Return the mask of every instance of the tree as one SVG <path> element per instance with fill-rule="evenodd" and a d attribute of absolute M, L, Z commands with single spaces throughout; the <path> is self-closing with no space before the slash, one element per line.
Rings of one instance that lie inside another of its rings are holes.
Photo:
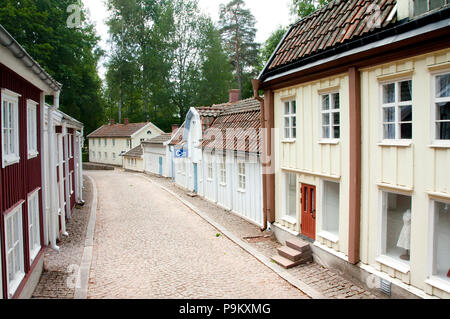
<path fill-rule="evenodd" d="M 240 93 L 239 98 L 250 95 L 252 97 L 252 91 L 247 89 L 252 85 L 246 87 L 246 91 L 243 92 L 244 86 L 244 82 L 248 82 L 256 73 L 256 67 L 258 63 L 258 51 L 259 45 L 254 41 L 256 33 L 255 24 L 255 19 L 249 10 L 244 8 L 244 4 L 243 0 L 231 0 L 228 4 L 220 6 L 220 15 L 219 26 L 226 49 L 231 59 L 231 63 L 234 69 L 234 74 Z"/>
<path fill-rule="evenodd" d="M 298 16 L 298 17 L 303 18 L 309 15 L 318 9 L 332 1 L 333 0 L 292 0 L 291 9 L 291 13 Z"/>
<path fill-rule="evenodd" d="M 64 112 L 84 123 L 87 135 L 96 128 L 103 120 L 104 102 L 102 94 L 102 84 L 97 72 L 98 62 L 103 52 L 98 48 L 99 39 L 95 32 L 92 24 L 86 16 L 86 12 L 80 0 L 24 0 L 20 1 L 8 0 L 1 0 L 0 5 L 0 22 L 37 62 L 53 77 L 63 85 L 60 102 L 60 109 Z M 81 20 L 81 25 L 75 28 L 67 28 L 67 21 L 70 14 L 67 10 L 68 6 L 75 4 L 80 8 Z"/>
<path fill-rule="evenodd" d="M 276 49 L 278 45 L 281 41 L 283 37 L 287 30 L 287 27 L 279 26 L 276 30 L 272 32 L 268 39 L 265 41 L 261 48 L 259 52 L 259 59 L 258 72 L 260 72 L 268 61 Z"/>

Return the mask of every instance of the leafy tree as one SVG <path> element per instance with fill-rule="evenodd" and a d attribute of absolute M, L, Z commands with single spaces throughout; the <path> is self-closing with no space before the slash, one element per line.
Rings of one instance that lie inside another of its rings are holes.
<path fill-rule="evenodd" d="M 276 30 L 272 32 L 268 39 L 266 40 L 260 49 L 259 54 L 259 60 L 258 71 L 261 71 L 272 55 L 281 41 L 288 28 L 287 27 L 279 26 Z"/>
<path fill-rule="evenodd" d="M 255 24 L 255 19 L 249 10 L 244 8 L 244 4 L 243 0 L 231 0 L 228 4 L 220 6 L 220 19 L 219 23 L 220 29 L 224 43 L 234 69 L 234 73 L 240 93 L 240 98 L 250 96 L 252 96 L 252 90 L 247 87 L 245 92 L 243 92 L 244 86 L 249 79 L 256 75 L 256 67 L 258 63 L 258 51 L 259 45 L 254 41 L 256 33 Z"/>
<path fill-rule="evenodd" d="M 291 9 L 291 13 L 298 16 L 298 17 L 303 18 L 309 15 L 321 7 L 328 4 L 328 3 L 332 1 L 333 0 L 292 0 Z"/>
<path fill-rule="evenodd" d="M 102 51 L 97 47 L 99 39 L 95 32 L 92 24 L 86 16 L 86 12 L 80 0 L 23 0 L 19 1 L 9 0 L 1 0 L 0 5 L 0 22 L 37 62 L 53 77 L 64 86 L 61 92 L 60 109 L 64 112 L 83 122 L 87 134 L 96 129 L 103 120 L 104 102 L 102 95 L 101 81 L 97 72 L 97 67 Z M 81 11 L 81 26 L 74 28 L 67 28 L 67 21 L 71 13 L 67 12 L 68 5 L 77 4 Z"/>

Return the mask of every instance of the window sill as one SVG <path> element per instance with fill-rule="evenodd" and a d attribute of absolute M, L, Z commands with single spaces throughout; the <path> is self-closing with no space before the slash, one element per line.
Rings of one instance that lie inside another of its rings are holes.
<path fill-rule="evenodd" d="M 327 145 L 336 145 L 340 143 L 340 139 L 322 139 L 318 141 L 318 144 Z"/>
<path fill-rule="evenodd" d="M 407 274 L 410 270 L 410 266 L 406 264 L 400 262 L 390 257 L 383 255 L 381 255 L 375 260 L 379 263 L 394 269 L 404 274 Z"/>
<path fill-rule="evenodd" d="M 445 149 L 450 148 L 450 140 L 448 141 L 432 141 L 434 142 L 430 145 L 427 146 L 430 148 L 441 148 Z"/>
<path fill-rule="evenodd" d="M 6 157 L 5 159 L 4 157 L 3 164 L 3 168 L 11 165 L 16 164 L 20 162 L 20 157 L 13 157 L 15 158 L 9 157 L 11 158 Z"/>
<path fill-rule="evenodd" d="M 218 185 L 225 187 L 228 185 L 225 183 L 221 183 Z"/>
<path fill-rule="evenodd" d="M 446 293 L 450 293 L 450 282 L 447 281 L 435 276 L 431 276 L 429 279 L 425 280 L 425 283 L 430 285 L 441 290 L 445 291 Z"/>
<path fill-rule="evenodd" d="M 38 157 L 39 153 L 37 152 L 29 152 L 28 155 L 28 159 L 32 159 Z"/>
<path fill-rule="evenodd" d="M 280 219 L 292 225 L 296 225 L 297 223 L 297 219 L 290 216 L 284 215 L 286 216 L 284 216 Z"/>
<path fill-rule="evenodd" d="M 246 193 L 246 190 L 244 189 L 238 189 L 237 191 L 241 193 Z"/>
<path fill-rule="evenodd" d="M 207 178 L 207 179 L 208 182 L 212 182 L 214 180 L 211 178 Z"/>
<path fill-rule="evenodd" d="M 280 142 L 282 143 L 291 144 L 296 142 L 296 139 L 284 139 Z"/>
<path fill-rule="evenodd" d="M 334 234 L 327 231 L 323 231 L 319 233 L 318 232 L 317 236 L 321 237 L 336 244 L 339 242 L 339 236 Z"/>
<path fill-rule="evenodd" d="M 409 147 L 412 145 L 412 141 L 410 140 L 384 140 L 380 142 L 376 145 L 383 147 Z"/>
<path fill-rule="evenodd" d="M 9 298 L 12 298 L 17 290 L 20 284 L 25 276 L 25 274 L 24 272 L 20 272 L 13 281 L 8 283 L 9 291 Z"/>

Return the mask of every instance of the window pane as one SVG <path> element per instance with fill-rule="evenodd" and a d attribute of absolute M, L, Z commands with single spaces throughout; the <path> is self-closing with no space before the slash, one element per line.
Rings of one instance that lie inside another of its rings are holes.
<path fill-rule="evenodd" d="M 287 194 L 288 198 L 287 203 L 288 204 L 287 211 L 287 215 L 296 218 L 296 175 L 288 172 L 287 177 Z"/>
<path fill-rule="evenodd" d="M 290 138 L 290 129 L 289 128 L 285 128 L 284 133 L 284 137 L 286 138 Z"/>
<path fill-rule="evenodd" d="M 296 116 L 292 116 L 294 117 L 291 117 L 292 123 L 292 127 L 295 128 L 296 128 Z"/>
<path fill-rule="evenodd" d="M 395 101 L 395 83 L 390 83 L 392 84 L 387 84 L 383 86 L 383 103 L 394 103 Z"/>
<path fill-rule="evenodd" d="M 330 127 L 328 126 L 323 126 L 323 134 L 322 132 L 323 136 L 321 137 L 326 138 L 330 138 Z"/>
<path fill-rule="evenodd" d="M 414 15 L 418 15 L 427 12 L 428 7 L 427 5 L 427 1 L 429 0 L 414 0 Z"/>
<path fill-rule="evenodd" d="M 340 113 L 334 113 L 333 116 L 333 124 L 335 125 L 339 125 L 340 123 Z"/>
<path fill-rule="evenodd" d="M 430 0 L 430 8 L 428 9 L 432 10 L 440 7 L 444 5 L 445 4 L 445 0 Z"/>
<path fill-rule="evenodd" d="M 402 102 L 407 101 L 411 101 L 412 99 L 412 81 L 410 80 L 408 81 L 400 82 L 400 101 Z"/>
<path fill-rule="evenodd" d="M 439 103 L 437 104 L 438 108 L 438 120 L 450 120 L 450 102 L 445 102 L 443 103 Z"/>
<path fill-rule="evenodd" d="M 411 228 L 411 197 L 408 196 L 390 193 L 385 193 L 385 204 L 384 206 L 386 210 L 385 215 L 386 233 L 385 244 L 386 242 L 385 250 L 385 254 L 402 262 L 409 263 L 410 238 Z"/>
<path fill-rule="evenodd" d="M 289 102 L 285 102 L 285 113 L 286 115 L 290 113 L 289 110 L 290 112 L 289 107 Z"/>
<path fill-rule="evenodd" d="M 322 95 L 322 109 L 325 110 L 329 110 L 330 108 L 330 100 L 329 95 Z"/>
<path fill-rule="evenodd" d="M 285 117 L 284 123 L 284 127 L 287 128 L 290 126 L 290 118 L 289 117 Z"/>
<path fill-rule="evenodd" d="M 405 124 L 401 124 L 401 139 L 411 139 L 412 137 L 412 125 L 411 123 L 407 123 Z"/>
<path fill-rule="evenodd" d="M 434 269 L 433 274 L 449 282 L 450 282 L 450 279 L 447 275 L 449 271 L 450 265 L 450 205 L 445 203 L 435 202 L 435 221 L 434 242 L 435 246 L 434 257 Z"/>
<path fill-rule="evenodd" d="M 334 138 L 340 138 L 340 127 L 338 126 L 334 126 L 333 128 L 334 134 Z"/>
<path fill-rule="evenodd" d="M 325 113 L 327 114 L 322 114 L 322 124 L 325 125 L 329 125 L 330 123 L 330 113 Z"/>
<path fill-rule="evenodd" d="M 437 136 L 442 140 L 450 140 L 450 122 L 440 122 L 442 123 L 437 123 Z"/>
<path fill-rule="evenodd" d="M 383 121 L 386 122 L 395 122 L 395 107 L 386 107 L 388 108 L 383 108 Z"/>
<path fill-rule="evenodd" d="M 384 139 L 395 139 L 395 124 L 384 124 Z"/>
<path fill-rule="evenodd" d="M 296 128 L 293 128 L 291 129 L 292 133 L 291 137 L 294 138 L 296 138 Z"/>
<path fill-rule="evenodd" d="M 291 104 L 291 114 L 296 114 L 296 101 L 292 101 Z"/>
<path fill-rule="evenodd" d="M 436 97 L 450 97 L 450 73 L 448 74 L 447 74 L 439 76 L 436 77 Z"/>
<path fill-rule="evenodd" d="M 333 105 L 334 103 L 333 108 L 335 109 L 339 109 L 340 107 L 339 93 L 335 93 L 334 95 L 333 93 L 333 103 L 334 101 Z"/>
<path fill-rule="evenodd" d="M 403 122 L 412 121 L 412 106 L 402 106 L 400 107 L 401 117 L 401 121 Z"/>

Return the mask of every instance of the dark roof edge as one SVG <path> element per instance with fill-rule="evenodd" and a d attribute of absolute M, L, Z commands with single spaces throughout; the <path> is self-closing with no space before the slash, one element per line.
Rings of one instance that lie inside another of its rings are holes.
<path fill-rule="evenodd" d="M 0 23 L 0 44 L 1 44 L 11 51 L 11 52 L 15 57 L 23 62 L 25 66 L 32 70 L 39 78 L 51 88 L 55 91 L 60 91 L 63 85 L 58 82 L 45 71 L 26 51 L 12 36 Z"/>
<path fill-rule="evenodd" d="M 343 52 L 347 51 L 382 40 L 390 36 L 398 35 L 427 25 L 433 23 L 435 23 L 450 17 L 450 7 L 448 7 L 443 9 L 415 19 L 411 19 L 406 18 L 387 28 L 383 28 L 376 32 L 371 33 L 367 35 L 341 44 L 312 55 L 279 67 L 260 75 L 258 79 L 263 82 L 268 78 L 314 62 L 323 59 L 336 55 Z"/>

